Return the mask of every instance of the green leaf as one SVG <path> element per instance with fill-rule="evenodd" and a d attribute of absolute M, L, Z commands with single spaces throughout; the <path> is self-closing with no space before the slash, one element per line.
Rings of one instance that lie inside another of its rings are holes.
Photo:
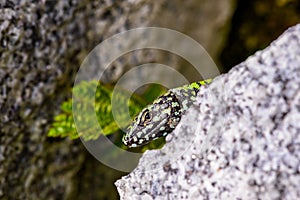
<path fill-rule="evenodd" d="M 117 115 L 113 117 L 112 108 L 112 98 L 114 89 L 112 86 L 100 84 L 98 81 L 83 81 L 73 88 L 73 103 L 71 98 L 61 104 L 61 114 L 55 116 L 54 121 L 48 133 L 48 136 L 53 137 L 65 137 L 69 136 L 71 139 L 75 139 L 81 136 L 86 140 L 97 139 L 101 134 L 105 135 L 109 135 L 117 131 L 121 128 L 125 128 L 131 121 L 127 113 L 129 109 L 130 116 L 135 116 L 147 103 L 140 97 L 134 94 L 130 98 L 130 93 L 127 91 L 119 88 L 115 90 L 114 95 L 115 109 L 117 109 Z M 76 116 L 76 122 L 80 123 L 81 131 L 77 133 L 72 110 L 73 106 L 80 111 L 80 115 Z M 92 115 L 89 113 L 96 113 L 98 124 L 92 124 Z M 97 131 L 99 126 L 101 127 L 101 132 Z M 117 125 L 115 118 L 119 119 Z M 96 93 L 94 91 L 96 87 Z"/>

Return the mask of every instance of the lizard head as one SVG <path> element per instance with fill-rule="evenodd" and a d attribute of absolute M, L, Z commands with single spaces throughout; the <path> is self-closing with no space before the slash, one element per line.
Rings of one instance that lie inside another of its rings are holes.
<path fill-rule="evenodd" d="M 127 133 L 123 138 L 123 143 L 130 147 L 137 147 L 148 143 L 151 141 L 163 136 L 165 136 L 173 130 L 179 122 L 181 118 L 181 107 L 179 102 L 177 98 L 173 92 L 170 91 L 165 94 L 157 98 L 153 103 L 142 110 L 136 117 L 127 129 Z"/>

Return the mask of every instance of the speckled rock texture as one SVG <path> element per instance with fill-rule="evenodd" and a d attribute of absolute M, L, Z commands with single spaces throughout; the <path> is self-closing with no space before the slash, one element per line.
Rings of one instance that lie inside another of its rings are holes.
<path fill-rule="evenodd" d="M 117 32 L 131 27 L 126 25 L 129 17 L 134 25 L 147 25 L 147 17 L 151 17 L 148 1 L 138 3 L 134 1 L 128 2 L 100 1 L 40 1 L 36 2 L 24 1 L 0 1 L 0 39 L 1 43 L 0 54 L 0 143 L 0 199 L 68 199 L 103 198 L 114 195 L 107 193 L 107 187 L 102 187 L 98 180 L 108 185 L 113 183 L 109 179 L 119 177 L 120 173 L 105 168 L 101 173 L 96 169 L 91 169 L 90 164 L 82 163 L 88 159 L 84 158 L 86 153 L 79 141 L 71 141 L 67 139 L 47 139 L 47 130 L 55 112 L 59 111 L 59 104 L 69 93 L 69 89 L 73 82 L 75 73 L 78 69 L 82 60 L 92 48 L 104 39 Z M 103 80 L 113 80 L 117 77 L 109 70 Z M 91 191 L 91 184 L 99 184 L 97 192 Z M 82 178 L 96 175 L 103 178 L 100 179 Z M 81 168 L 90 169 L 87 171 L 81 170 L 81 178 L 77 173 Z M 85 175 L 92 172 L 94 175 Z"/>
<path fill-rule="evenodd" d="M 202 89 L 195 104 L 184 117 L 179 125 L 172 134 L 167 137 L 168 143 L 160 150 L 147 151 L 140 160 L 138 167 L 131 173 L 115 183 L 122 199 L 230 199 L 243 199 L 247 200 L 260 199 L 266 200 L 285 199 L 300 199 L 300 45 L 300 24 L 289 29 L 268 47 L 252 56 L 242 63 L 236 66 L 228 73 L 216 78 L 208 87 Z"/>
<path fill-rule="evenodd" d="M 121 174 L 111 169 L 99 167 L 99 163 L 88 156 L 79 141 L 71 141 L 67 139 L 48 139 L 46 134 L 53 117 L 59 110 L 59 106 L 63 99 L 70 95 L 70 88 L 80 64 L 87 54 L 100 42 L 118 32 L 141 26 L 158 25 L 155 21 L 160 19 L 160 26 L 171 25 L 180 31 L 189 32 L 183 25 L 190 23 L 186 20 L 195 19 L 189 15 L 198 11 L 188 12 L 197 0 L 189 0 L 181 7 L 179 1 L 175 3 L 165 0 L 161 1 L 139 0 L 117 1 L 110 0 L 96 1 L 85 0 L 39 1 L 20 1 L 0 0 L 0 140 L 0 199 L 101 199 L 118 198 L 106 187 Z M 216 38 L 220 38 L 226 30 L 225 26 L 232 13 L 232 8 L 228 0 L 228 9 L 224 9 L 224 3 L 216 9 L 220 0 L 216 0 L 209 6 L 217 20 L 214 24 L 211 17 L 203 18 L 203 16 L 211 13 L 202 13 L 202 20 L 197 22 L 205 24 L 209 22 L 211 29 L 207 28 L 205 30 L 217 34 Z M 130 60 L 123 59 L 107 70 L 102 78 L 104 82 L 113 82 L 117 80 L 124 70 L 126 65 L 158 60 L 145 56 L 141 54 Z M 175 13 L 181 12 L 180 23 L 176 25 L 173 15 L 180 16 Z M 169 13 L 168 17 L 160 18 L 164 10 Z M 194 26 L 193 31 L 200 32 L 203 28 Z M 221 46 L 222 42 L 216 45 L 211 43 L 211 47 Z M 224 30 L 217 33 L 213 29 Z M 211 38 L 213 34 L 205 34 Z M 205 3 L 207 9 L 209 3 Z"/>

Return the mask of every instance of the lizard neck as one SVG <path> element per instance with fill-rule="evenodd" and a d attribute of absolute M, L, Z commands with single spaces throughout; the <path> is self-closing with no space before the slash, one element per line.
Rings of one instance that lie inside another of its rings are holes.
<path fill-rule="evenodd" d="M 186 111 L 196 99 L 196 97 L 199 91 L 200 87 L 207 84 L 211 82 L 211 79 L 207 80 L 196 82 L 186 85 L 176 88 L 169 90 L 175 94 L 181 106 L 181 112 L 183 115 Z"/>

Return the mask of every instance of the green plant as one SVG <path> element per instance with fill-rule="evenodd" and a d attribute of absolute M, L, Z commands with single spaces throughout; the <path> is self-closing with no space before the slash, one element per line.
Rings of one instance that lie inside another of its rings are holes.
<path fill-rule="evenodd" d="M 122 128 L 127 126 L 130 122 L 126 116 L 125 110 L 120 109 L 116 117 L 119 119 L 117 125 L 112 112 L 112 99 L 114 87 L 110 85 L 105 85 L 94 80 L 89 82 L 83 81 L 73 88 L 73 97 L 62 103 L 61 108 L 61 113 L 54 117 L 54 120 L 48 133 L 48 137 L 70 137 L 72 140 L 81 137 L 86 140 L 96 139 L 101 135 L 108 136 L 120 130 L 119 124 Z M 120 104 L 124 105 L 124 102 L 128 107 L 130 116 L 133 117 L 143 108 L 149 103 L 153 101 L 154 99 L 165 91 L 164 88 L 158 85 L 150 85 L 141 96 L 134 94 L 128 99 L 129 92 L 123 89 L 117 88 L 114 98 Z M 73 106 L 82 111 L 82 115 L 76 116 L 76 121 L 83 125 L 84 127 L 81 132 L 77 132 L 74 121 L 73 110 Z M 97 118 L 99 124 L 91 124 L 91 115 L 84 113 L 90 113 L 95 111 Z M 101 126 L 101 132 L 95 132 L 95 126 Z M 96 93 L 94 91 L 96 87 Z"/>

